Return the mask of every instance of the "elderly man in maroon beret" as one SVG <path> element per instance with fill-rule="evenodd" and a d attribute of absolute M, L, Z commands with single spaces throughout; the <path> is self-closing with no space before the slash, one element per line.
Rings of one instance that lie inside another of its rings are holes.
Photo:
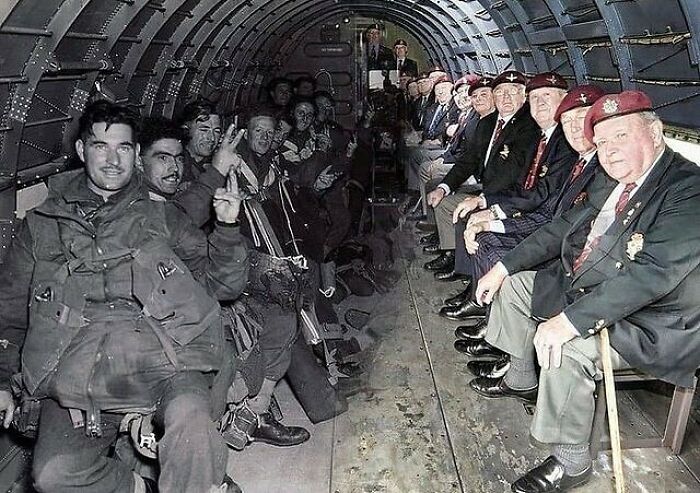
<path fill-rule="evenodd" d="M 552 455 L 512 484 L 512 491 L 522 493 L 563 492 L 589 481 L 592 469 L 589 440 L 593 418 L 595 382 L 601 378 L 601 359 L 598 334 L 604 327 L 610 330 L 613 366 L 637 368 L 674 385 L 691 386 L 700 363 L 700 304 L 700 229 L 693 227 L 700 204 L 700 167 L 665 146 L 662 125 L 648 97 L 638 90 L 603 96 L 592 107 L 585 118 L 585 136 L 595 144 L 603 170 L 588 190 L 588 201 L 557 218 L 521 243 L 479 281 L 476 297 L 485 304 L 494 300 L 485 340 L 511 355 L 511 367 L 503 378 L 478 378 L 469 385 L 482 396 L 538 400 L 530 432 L 536 441 L 551 447 Z M 552 264 L 536 275 L 531 269 L 548 261 Z M 538 379 L 535 366 L 535 357 L 542 368 Z"/>

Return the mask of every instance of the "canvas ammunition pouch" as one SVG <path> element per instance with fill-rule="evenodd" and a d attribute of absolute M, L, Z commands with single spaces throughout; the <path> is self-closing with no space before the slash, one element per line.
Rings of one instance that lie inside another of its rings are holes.
<path fill-rule="evenodd" d="M 134 297 L 140 302 L 145 319 L 153 329 L 169 359 L 178 368 L 177 359 L 171 341 L 181 347 L 185 346 L 203 333 L 219 319 L 220 308 L 218 302 L 206 292 L 205 288 L 195 280 L 187 267 L 163 242 L 155 241 L 145 245 L 135 254 L 132 264 L 132 289 Z"/>
<path fill-rule="evenodd" d="M 251 441 L 251 435 L 259 425 L 258 417 L 248 406 L 246 399 L 241 404 L 235 405 L 231 404 L 220 421 L 220 431 L 226 443 L 236 450 L 243 450 L 247 444 Z"/>
<path fill-rule="evenodd" d="M 49 374 L 55 370 L 61 358 L 73 339 L 86 323 L 82 315 L 86 302 L 78 281 L 70 274 L 69 263 L 55 264 L 38 257 L 35 266 L 35 273 L 29 301 L 29 328 L 22 351 L 22 375 L 25 386 L 30 395 L 38 398 L 45 395 L 36 392 Z M 45 348 L 52 348 L 48 352 Z"/>

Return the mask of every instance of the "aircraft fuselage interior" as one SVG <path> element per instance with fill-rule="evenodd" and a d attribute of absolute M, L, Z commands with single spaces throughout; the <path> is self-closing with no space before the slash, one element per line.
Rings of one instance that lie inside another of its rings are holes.
<path fill-rule="evenodd" d="M 700 353 L 700 0 L 0 0 L 0 491 L 11 493 L 624 493 L 700 492 L 700 402 L 696 394 Z"/>

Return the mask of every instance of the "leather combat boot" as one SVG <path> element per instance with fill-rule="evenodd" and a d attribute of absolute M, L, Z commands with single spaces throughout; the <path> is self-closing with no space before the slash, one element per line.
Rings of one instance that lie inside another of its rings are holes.
<path fill-rule="evenodd" d="M 259 423 L 255 430 L 250 435 L 251 441 L 266 443 L 272 445 L 282 447 L 293 446 L 298 445 L 306 441 L 310 438 L 310 433 L 305 429 L 301 427 L 291 426 L 286 426 L 275 420 L 274 416 L 269 412 L 259 414 L 258 419 Z"/>

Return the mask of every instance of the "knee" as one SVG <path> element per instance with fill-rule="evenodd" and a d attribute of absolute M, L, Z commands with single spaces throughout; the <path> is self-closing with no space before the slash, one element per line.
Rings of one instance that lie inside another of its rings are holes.
<path fill-rule="evenodd" d="M 441 216 L 449 216 L 451 219 L 454 209 L 454 205 L 443 199 L 435 208 L 435 214 Z"/>
<path fill-rule="evenodd" d="M 504 282 L 501 291 L 503 296 L 507 297 L 509 299 L 513 299 L 514 296 L 519 298 L 519 293 L 525 293 L 530 291 L 529 286 L 531 284 L 526 281 L 526 275 L 531 273 L 517 273 L 507 277 Z"/>
<path fill-rule="evenodd" d="M 208 400 L 205 396 L 196 394 L 184 394 L 174 397 L 166 406 L 164 414 L 164 427 L 168 428 L 182 424 L 187 425 L 202 419 L 210 420 L 210 408 Z"/>
<path fill-rule="evenodd" d="M 499 298 L 508 299 L 513 295 L 514 291 L 514 285 L 513 287 L 514 280 L 517 275 L 506 277 L 499 291 Z"/>

